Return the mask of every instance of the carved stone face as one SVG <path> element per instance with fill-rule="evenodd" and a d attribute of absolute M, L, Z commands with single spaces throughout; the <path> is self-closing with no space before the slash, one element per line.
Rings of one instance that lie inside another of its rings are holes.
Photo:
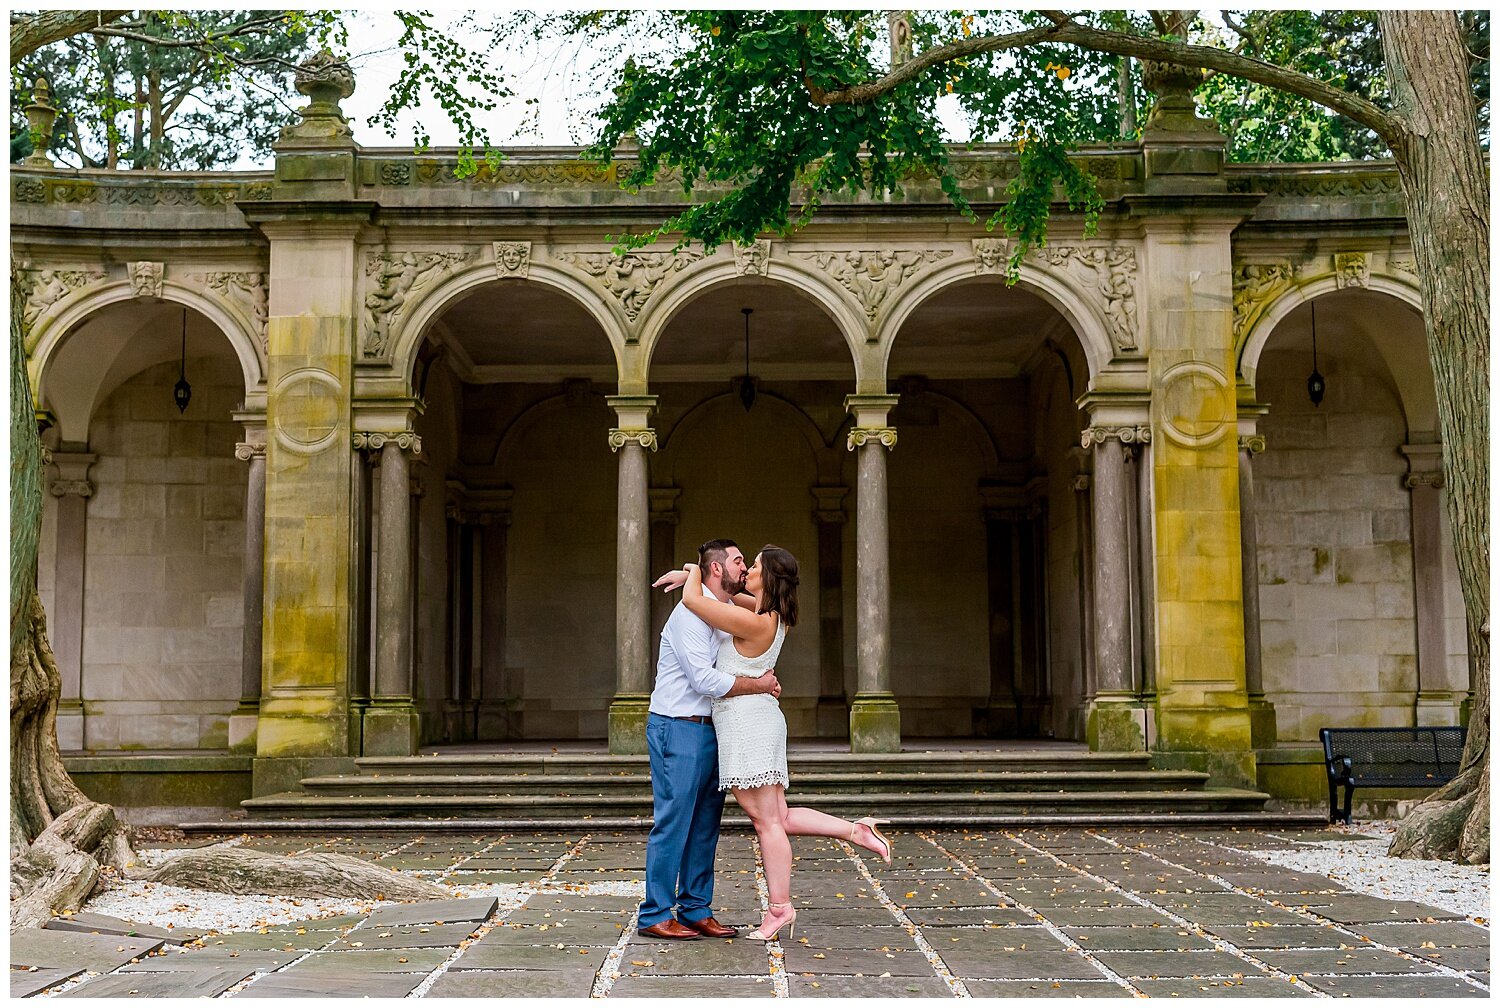
<path fill-rule="evenodd" d="M 513 272 L 519 270 L 525 261 L 527 253 L 526 247 L 519 243 L 503 243 L 498 246 L 500 264 L 507 271 Z"/>

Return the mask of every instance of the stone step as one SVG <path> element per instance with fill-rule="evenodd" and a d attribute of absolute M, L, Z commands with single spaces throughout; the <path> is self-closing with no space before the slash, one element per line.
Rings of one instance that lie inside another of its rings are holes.
<path fill-rule="evenodd" d="M 930 772 L 965 773 L 975 771 L 1149 770 L 1151 766 L 1150 753 L 1120 752 L 1090 752 L 1083 750 L 940 751 L 896 753 L 800 752 L 793 750 L 787 756 L 792 775 L 814 772 L 901 773 Z M 595 753 L 439 753 L 413 756 L 358 757 L 354 760 L 361 773 L 478 774 L 614 774 L 623 771 L 645 772 L 649 764 L 648 756 Z"/>
<path fill-rule="evenodd" d="M 1202 789 L 1209 777 L 1205 772 L 1136 770 L 1120 771 L 1071 770 L 1053 771 L 991 771 L 987 769 L 964 772 L 939 771 L 859 773 L 818 771 L 793 771 L 797 790 L 867 794 L 918 792 L 993 794 L 1012 792 L 1077 792 L 1145 790 L 1152 791 L 1185 791 Z M 651 784 L 648 772 L 620 771 L 614 774 L 382 773 L 322 776 L 302 779 L 301 786 L 307 793 L 321 795 L 561 795 L 650 795 Z"/>
<path fill-rule="evenodd" d="M 833 813 L 878 814 L 884 817 L 964 817 L 982 813 L 1027 817 L 1045 814 L 1121 813 L 1167 815 L 1173 812 L 1259 811 L 1270 796 L 1260 792 L 1226 788 L 1189 791 L 1040 791 L 975 794 L 928 792 L 877 795 L 843 792 L 793 792 L 788 799 Z M 651 808 L 650 795 L 325 795 L 290 792 L 251 798 L 241 803 L 253 820 L 260 818 L 425 818 L 534 819 L 543 816 L 579 824 L 598 817 L 648 818 Z"/>

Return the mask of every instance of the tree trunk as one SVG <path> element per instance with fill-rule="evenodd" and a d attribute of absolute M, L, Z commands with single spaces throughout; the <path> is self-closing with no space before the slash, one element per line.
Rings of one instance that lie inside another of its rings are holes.
<path fill-rule="evenodd" d="M 1408 130 L 1391 145 L 1403 181 L 1412 246 L 1425 304 L 1424 320 L 1437 397 L 1449 515 L 1465 607 L 1473 699 L 1461 775 L 1427 799 L 1404 820 L 1390 849 L 1393 855 L 1454 858 L 1469 863 L 1488 863 L 1489 568 L 1488 465 L 1490 247 L 1488 181 L 1479 145 L 1469 82 L 1469 61 L 1456 15 L 1452 11 L 1386 10 L 1379 13 L 1382 42 L 1397 110 Z"/>
<path fill-rule="evenodd" d="M 291 857 L 235 847 L 227 844 L 217 844 L 173 857 L 148 876 L 149 881 L 225 893 L 314 897 L 406 900 L 447 898 L 451 892 L 441 885 L 409 877 L 391 869 L 342 854 L 314 853 Z"/>
<path fill-rule="evenodd" d="M 10 51 L 12 64 L 43 46 L 81 33 L 119 19 L 130 11 L 57 10 L 53 10 L 18 16 L 10 22 Z"/>

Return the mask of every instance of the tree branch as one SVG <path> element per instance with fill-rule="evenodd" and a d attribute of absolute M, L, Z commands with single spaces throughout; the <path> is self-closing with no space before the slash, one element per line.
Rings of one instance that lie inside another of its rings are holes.
<path fill-rule="evenodd" d="M 10 58 L 12 65 L 45 45 L 74 36 L 124 17 L 131 11 L 55 10 L 24 15 L 12 14 L 10 22 Z"/>
<path fill-rule="evenodd" d="M 1311 76 L 1246 56 L 1213 47 L 1156 39 L 1082 26 L 1060 12 L 1042 11 L 1053 22 L 1052 26 L 1004 35 L 961 39 L 926 51 L 879 80 L 827 92 L 804 80 L 813 104 L 824 105 L 869 103 L 910 80 L 928 68 L 957 59 L 1045 42 L 1070 44 L 1090 50 L 1189 67 L 1219 71 L 1304 97 L 1372 129 L 1390 146 L 1398 142 L 1406 129 L 1398 117 L 1368 101 Z"/>

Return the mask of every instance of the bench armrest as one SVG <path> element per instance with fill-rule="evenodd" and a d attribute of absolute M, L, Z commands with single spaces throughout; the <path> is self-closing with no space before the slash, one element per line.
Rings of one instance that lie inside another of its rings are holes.
<path fill-rule="evenodd" d="M 1327 771 L 1329 779 L 1337 783 L 1344 783 L 1352 781 L 1352 758 L 1345 756 L 1332 756 L 1327 761 Z"/>

